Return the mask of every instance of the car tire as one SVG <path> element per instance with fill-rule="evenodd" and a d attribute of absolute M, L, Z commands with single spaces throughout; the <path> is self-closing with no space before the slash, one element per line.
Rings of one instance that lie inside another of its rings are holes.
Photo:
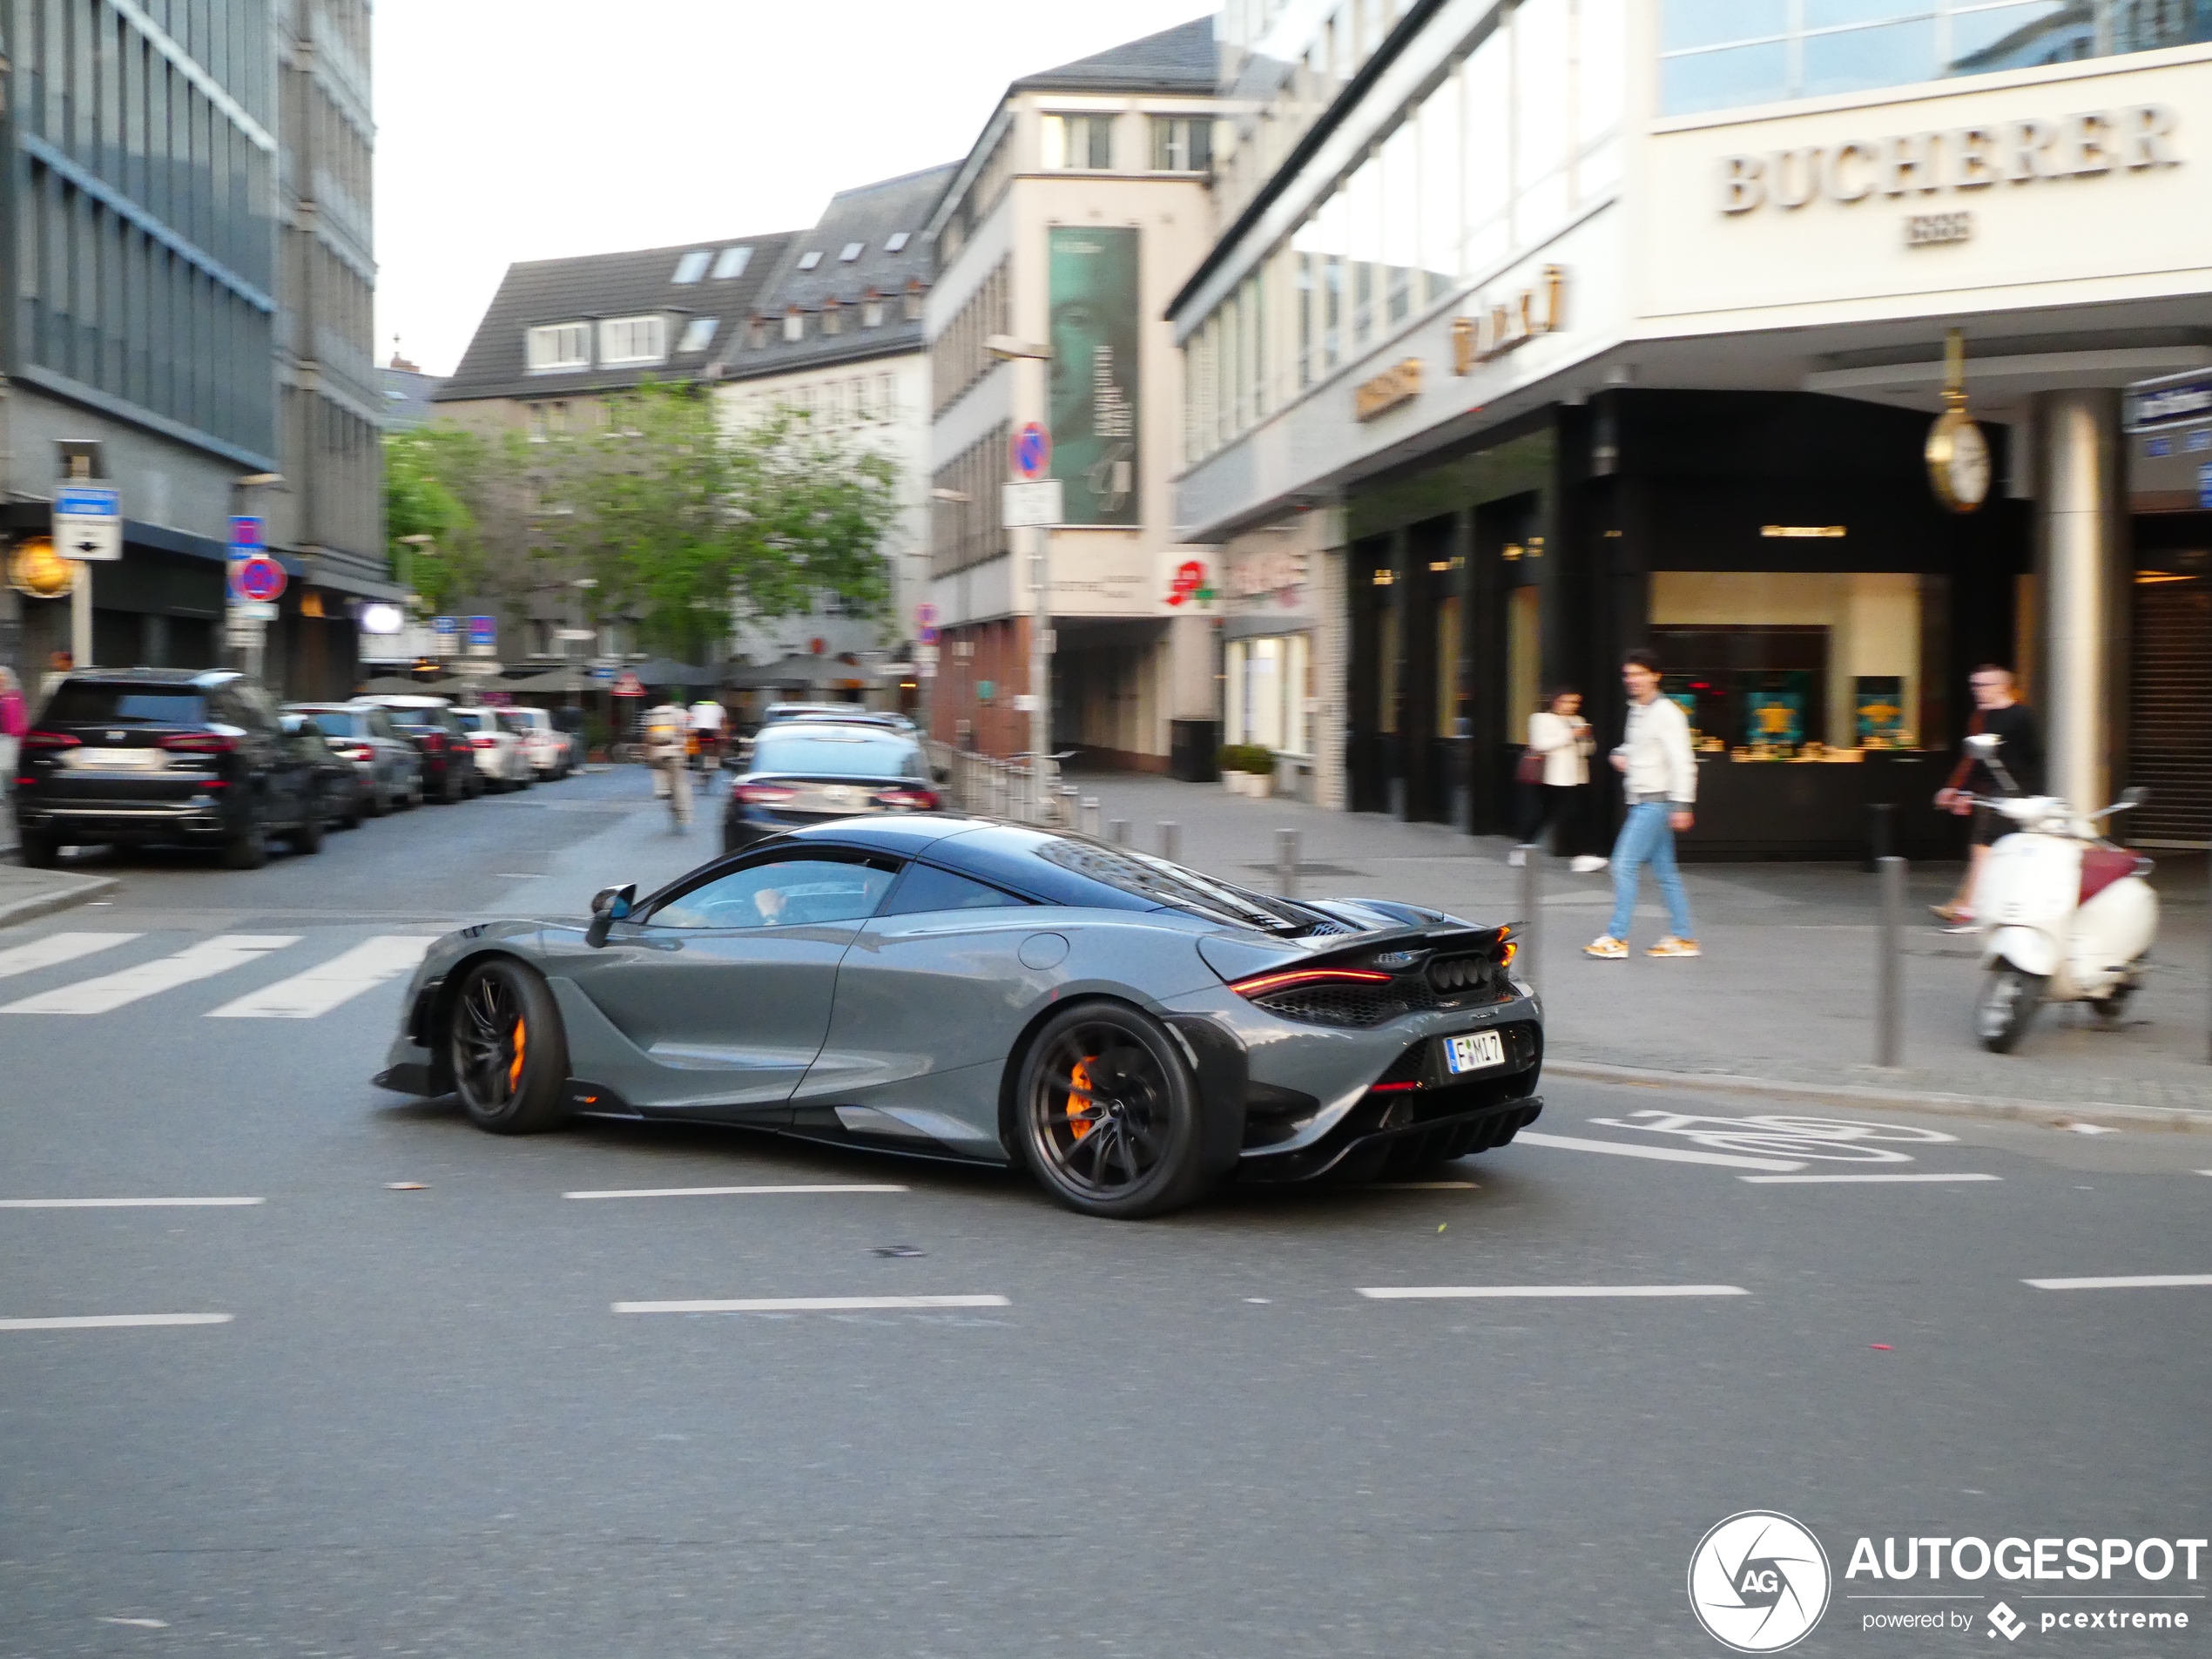
<path fill-rule="evenodd" d="M 50 869 L 57 867 L 59 861 L 60 844 L 53 836 L 25 830 L 19 834 L 19 849 L 22 864 L 26 867 L 38 869 Z"/>
<path fill-rule="evenodd" d="M 1984 1048 L 1993 1053 L 2011 1053 L 2025 1035 L 2042 1000 L 2046 979 L 2000 961 L 1991 968 L 1976 999 L 1973 1015 L 1975 1034 Z"/>
<path fill-rule="evenodd" d="M 1136 1218 L 1163 1213 L 1194 1202 L 1213 1183 L 1203 1160 L 1202 1107 L 1195 1077 L 1181 1048 L 1157 1020 L 1124 1003 L 1095 1001 L 1075 1004 L 1053 1015 L 1036 1033 L 1020 1060 L 1014 1093 L 1016 1155 L 1049 1194 L 1069 1209 L 1103 1218 Z"/>
<path fill-rule="evenodd" d="M 470 1121 L 487 1131 L 502 1134 L 534 1134 L 553 1128 L 563 1118 L 568 1063 L 563 1028 L 551 992 L 539 974 L 517 960 L 495 956 L 480 963 L 465 975 L 453 1000 L 448 1030 L 448 1055 L 456 1092 Z"/>
<path fill-rule="evenodd" d="M 408 788 L 402 798 L 401 803 L 405 808 L 411 811 L 422 806 L 427 799 L 427 790 L 419 767 L 411 776 Z"/>
<path fill-rule="evenodd" d="M 381 786 L 372 781 L 368 791 L 366 808 L 354 813 L 354 823 L 347 827 L 356 826 L 363 816 L 380 818 L 386 816 L 394 809 L 394 799 Z"/>
<path fill-rule="evenodd" d="M 248 871 L 260 869 L 266 864 L 268 857 L 266 826 L 260 808 L 250 809 L 246 823 L 229 837 L 225 846 L 225 864 L 233 870 Z"/>
<path fill-rule="evenodd" d="M 318 854 L 322 850 L 324 833 L 323 803 L 319 799 L 311 803 L 308 813 L 290 834 L 288 839 L 294 853 L 301 855 Z"/>

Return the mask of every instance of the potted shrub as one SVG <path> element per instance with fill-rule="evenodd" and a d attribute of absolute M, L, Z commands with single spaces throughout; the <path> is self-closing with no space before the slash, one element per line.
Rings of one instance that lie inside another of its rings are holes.
<path fill-rule="evenodd" d="M 1230 744 L 1220 748 L 1217 762 L 1224 786 L 1230 792 L 1265 799 L 1271 792 L 1276 760 L 1273 752 L 1262 744 Z"/>

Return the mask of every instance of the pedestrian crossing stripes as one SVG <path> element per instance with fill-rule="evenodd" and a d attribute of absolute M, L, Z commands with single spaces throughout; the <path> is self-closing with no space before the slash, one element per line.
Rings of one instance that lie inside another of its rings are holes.
<path fill-rule="evenodd" d="M 62 932 L 19 946 L 0 950 L 0 979 L 64 963 L 143 937 L 139 933 Z"/>
<path fill-rule="evenodd" d="M 323 964 L 212 1009 L 209 1017 L 307 1019 L 321 1015 L 373 987 L 412 972 L 433 941 L 429 937 L 382 936 L 369 939 Z"/>
<path fill-rule="evenodd" d="M 172 955 L 134 965 L 115 973 L 50 990 L 0 1008 L 0 1013 L 85 1015 L 105 1013 L 156 994 L 219 974 L 250 962 L 268 953 L 300 942 L 297 935 L 226 934 L 205 940 Z"/>
<path fill-rule="evenodd" d="M 300 934 L 231 934 L 200 939 L 178 950 L 108 973 L 46 989 L 0 1006 L 0 1015 L 96 1015 L 112 1012 L 253 964 L 303 942 Z M 406 976 L 417 966 L 435 940 L 428 934 L 374 935 L 278 981 L 238 995 L 206 1012 L 212 1018 L 309 1020 L 328 1014 L 375 987 Z M 0 979 L 53 968 L 149 936 L 135 933 L 61 933 L 0 952 Z"/>

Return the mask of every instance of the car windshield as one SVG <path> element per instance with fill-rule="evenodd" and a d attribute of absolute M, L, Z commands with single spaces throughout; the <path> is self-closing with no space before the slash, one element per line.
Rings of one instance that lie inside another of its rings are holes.
<path fill-rule="evenodd" d="M 912 743 L 881 732 L 794 724 L 779 725 L 759 738 L 752 762 L 752 772 L 826 778 L 920 779 L 926 776 L 920 749 Z"/>
<path fill-rule="evenodd" d="M 501 724 L 519 733 L 527 735 L 531 732 L 536 724 L 527 711 L 516 710 L 504 710 L 498 712 L 497 718 Z"/>
<path fill-rule="evenodd" d="M 70 681 L 57 690 L 40 718 L 48 725 L 190 725 L 202 724 L 207 716 L 205 698 L 196 688 L 158 689 Z"/>
<path fill-rule="evenodd" d="M 1299 907 L 1271 900 L 1185 867 L 1123 847 L 1063 836 L 1038 846 L 1036 855 L 1053 864 L 1113 887 L 1192 914 L 1279 934 L 1297 934 L 1312 927 L 1315 918 Z"/>
<path fill-rule="evenodd" d="M 354 711 L 323 709 L 319 708 L 300 711 L 312 718 L 326 736 L 353 738 L 365 735 L 365 716 Z"/>
<path fill-rule="evenodd" d="M 452 711 L 465 727 L 474 732 L 496 732 L 499 728 L 496 717 L 489 710 L 457 710 Z"/>

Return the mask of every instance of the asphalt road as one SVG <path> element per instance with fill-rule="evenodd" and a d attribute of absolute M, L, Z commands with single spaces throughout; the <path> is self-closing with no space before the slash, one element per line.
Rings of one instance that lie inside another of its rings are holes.
<path fill-rule="evenodd" d="M 1810 1526 L 1831 1558 L 1833 1602 L 1799 1653 L 2202 1652 L 2212 1612 L 2193 1599 L 2188 1632 L 2126 1639 L 2040 1632 L 2037 1595 L 2203 1595 L 2212 1561 L 2160 1582 L 1884 1584 L 1844 1574 L 1857 1536 L 2202 1537 L 2212 1440 L 2203 1399 L 2212 1285 L 2040 1290 L 2027 1279 L 2212 1274 L 2212 1145 L 2195 1136 L 2073 1132 L 1946 1117 L 1799 1111 L 1665 1092 L 1554 1083 L 1535 1133 L 1420 1188 L 1236 1194 L 1163 1222 L 1116 1225 L 1064 1214 L 1015 1178 L 701 1130 L 597 1126 L 512 1142 L 370 1087 L 399 1000 L 388 980 L 307 1017 L 267 1017 L 330 996 L 334 963 L 383 961 L 460 919 L 577 904 L 605 881 L 657 881 L 711 850 L 711 829 L 674 837 L 631 771 L 383 820 L 250 874 L 166 856 L 98 861 L 125 881 L 118 899 L 0 935 L 0 1656 L 988 1656 L 1704 1655 L 1724 1651 L 1694 1622 L 1684 1587 L 1693 1547 L 1724 1515 L 1773 1507 Z M 618 1303 L 853 1297 L 1004 1298 L 954 1307 L 700 1313 L 616 1312 Z M 1952 1592 L 1973 1628 L 1938 1635 L 1866 1632 L 1869 1593 Z M 37 1327 L 7 1322 L 149 1315 L 224 1315 L 223 1323 Z M 250 1198 L 237 1204 L 30 1207 L 22 1200 Z M 711 1186 L 849 1188 L 685 1197 L 569 1197 Z M 2001 1593 L 2032 1624 L 2016 1644 L 1981 1622 Z M 1377 1298 L 1362 1291 L 1439 1287 L 1523 1294 Z"/>

